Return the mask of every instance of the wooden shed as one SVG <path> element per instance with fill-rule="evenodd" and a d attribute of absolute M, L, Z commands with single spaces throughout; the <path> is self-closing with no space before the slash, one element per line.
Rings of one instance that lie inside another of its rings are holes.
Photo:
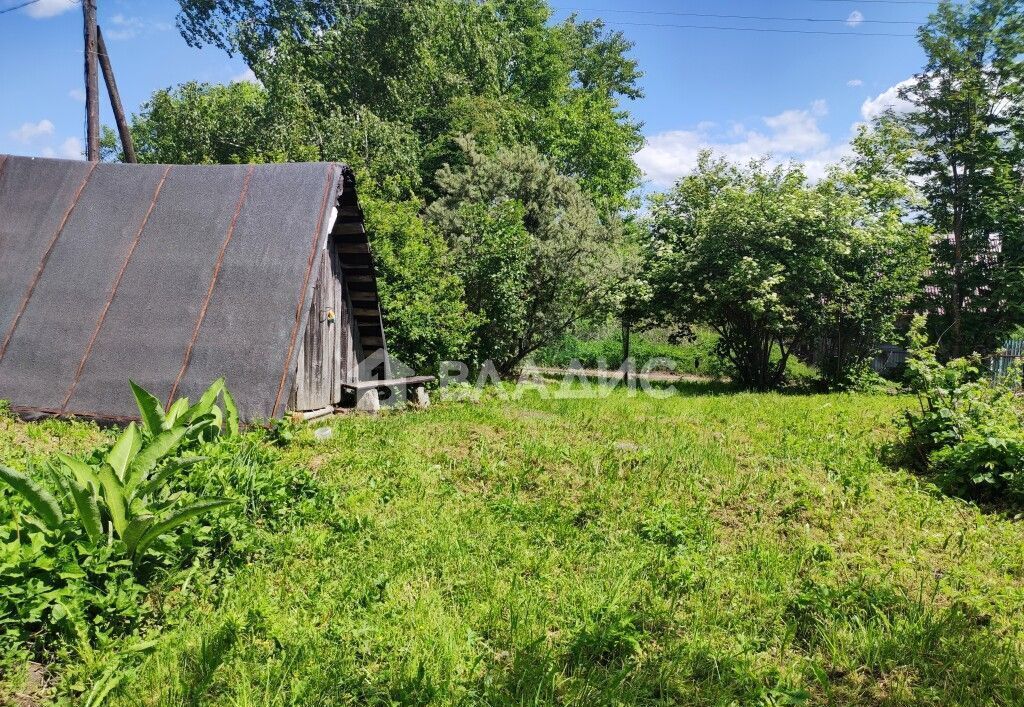
<path fill-rule="evenodd" d="M 421 384 L 425 378 L 392 380 L 373 262 L 350 168 L 334 163 L 207 166 L 115 164 L 0 156 L 0 395 L 22 416 L 72 415 L 120 421 L 137 415 L 127 382 L 130 378 L 169 403 L 175 397 L 198 395 L 212 380 L 224 375 L 246 422 L 283 416 L 286 412 L 324 410 L 358 398 L 371 409 L 378 389 Z"/>

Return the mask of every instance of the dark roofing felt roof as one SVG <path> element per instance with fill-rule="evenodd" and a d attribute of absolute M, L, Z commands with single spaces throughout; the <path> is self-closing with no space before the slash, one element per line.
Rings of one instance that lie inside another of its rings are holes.
<path fill-rule="evenodd" d="M 328 230 L 329 213 L 336 196 L 353 184 L 347 167 L 331 163 L 213 166 L 107 164 L 0 156 L 0 399 L 8 399 L 17 412 L 28 415 L 71 414 L 118 420 L 138 416 L 127 382 L 130 378 L 164 400 L 185 395 L 194 398 L 219 375 L 226 378 L 244 421 L 281 416 L 291 388 L 298 346 Z"/>

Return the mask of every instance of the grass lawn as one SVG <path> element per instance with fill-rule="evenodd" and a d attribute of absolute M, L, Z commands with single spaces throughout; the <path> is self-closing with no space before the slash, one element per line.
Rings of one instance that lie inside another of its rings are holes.
<path fill-rule="evenodd" d="M 370 417 L 349 416 L 306 428 L 280 453 L 283 463 L 308 466 L 330 487 L 334 498 L 317 518 L 267 539 L 255 562 L 237 569 L 216 589 L 189 580 L 154 598 L 171 625 L 144 660 L 129 661 L 112 649 L 83 656 L 73 679 L 88 682 L 121 660 L 132 666 L 108 701 L 114 704 L 604 704 L 1021 704 L 1024 700 L 1021 629 L 1024 623 L 1024 526 L 939 495 L 914 476 L 882 464 L 879 449 L 895 435 L 889 422 L 908 401 L 888 396 L 714 394 L 716 389 L 690 386 L 685 395 L 659 400 L 617 392 L 599 399 L 548 400 L 531 393 L 517 402 L 442 403 L 426 411 Z M 0 427 L 0 445 L 33 453 L 67 437 L 66 448 L 88 447 L 100 433 L 91 426 L 46 422 Z M 323 426 L 334 431 L 325 441 L 313 434 Z"/>

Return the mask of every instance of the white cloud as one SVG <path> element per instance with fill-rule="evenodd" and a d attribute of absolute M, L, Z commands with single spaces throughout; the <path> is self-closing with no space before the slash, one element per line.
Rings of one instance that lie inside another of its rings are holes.
<path fill-rule="evenodd" d="M 59 156 L 68 159 L 84 159 L 84 152 L 81 140 L 76 137 L 68 137 L 61 145 L 58 151 Z"/>
<path fill-rule="evenodd" d="M 143 34 L 166 31 L 173 28 L 173 24 L 163 21 L 146 19 L 135 16 L 126 16 L 118 12 L 110 18 L 109 25 L 104 23 L 104 37 L 113 41 L 119 41 L 130 40 Z"/>
<path fill-rule="evenodd" d="M 863 23 L 864 19 L 864 15 L 858 10 L 855 10 L 851 12 L 846 21 L 845 24 L 851 27 L 856 27 Z"/>
<path fill-rule="evenodd" d="M 37 123 L 25 122 L 19 128 L 9 133 L 10 138 L 21 143 L 28 143 L 40 137 L 53 135 L 54 129 L 54 125 L 49 119 L 43 119 Z"/>
<path fill-rule="evenodd" d="M 119 13 L 112 16 L 110 20 L 111 28 L 104 31 L 104 37 L 116 41 L 127 40 L 138 36 L 145 27 L 145 23 L 141 18 L 135 17 L 127 17 Z"/>
<path fill-rule="evenodd" d="M 863 80 L 855 78 L 848 81 L 846 85 L 853 88 L 859 87 L 863 85 Z"/>
<path fill-rule="evenodd" d="M 86 99 L 86 95 L 84 90 L 80 88 L 73 88 L 68 92 L 68 96 L 73 100 L 77 102 L 84 103 Z"/>
<path fill-rule="evenodd" d="M 763 117 L 761 121 L 766 129 L 750 130 L 735 122 L 728 130 L 719 130 L 715 123 L 700 123 L 694 129 L 668 131 L 649 137 L 645 146 L 636 156 L 636 163 L 656 186 L 668 187 L 679 177 L 693 170 L 701 150 L 710 150 L 733 161 L 744 162 L 767 156 L 775 163 L 796 160 L 803 162 L 809 177 L 816 179 L 824 176 L 828 165 L 837 161 L 848 152 L 848 143 L 833 144 L 830 136 L 822 131 L 817 122 L 829 112 L 825 100 L 813 101 L 809 109 L 791 109 L 776 115 Z"/>
<path fill-rule="evenodd" d="M 230 78 L 231 83 L 243 83 L 241 82 L 252 83 L 258 85 L 262 85 L 251 68 L 246 68 L 244 71 Z"/>
<path fill-rule="evenodd" d="M 52 146 L 44 147 L 41 151 L 42 156 L 48 158 L 58 158 L 77 160 L 84 160 L 84 150 L 80 139 L 76 137 L 67 137 L 56 151 Z"/>
<path fill-rule="evenodd" d="M 76 0 L 40 0 L 28 6 L 24 9 L 28 15 L 38 19 L 47 18 L 59 15 L 78 7 Z"/>
<path fill-rule="evenodd" d="M 911 77 L 889 88 L 874 98 L 866 99 L 861 108 L 861 114 L 865 121 L 870 121 L 882 115 L 886 110 L 891 109 L 898 113 L 908 111 L 913 107 L 910 102 L 899 97 L 899 90 L 914 83 L 915 79 Z"/>

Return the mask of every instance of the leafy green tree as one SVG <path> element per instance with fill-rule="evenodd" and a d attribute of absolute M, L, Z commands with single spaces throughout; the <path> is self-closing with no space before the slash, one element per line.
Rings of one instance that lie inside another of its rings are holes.
<path fill-rule="evenodd" d="M 288 115 L 298 114 L 313 125 L 322 159 L 343 159 L 356 166 L 362 142 L 338 140 L 337 135 L 372 140 L 371 130 L 406 136 L 392 146 L 417 160 L 414 182 L 400 185 L 428 198 L 436 170 L 459 154 L 456 138 L 472 131 L 485 147 L 531 144 L 550 157 L 559 170 L 574 177 L 603 207 L 617 209 L 630 204 L 629 193 L 639 184 L 639 172 L 631 157 L 643 145 L 639 126 L 620 106 L 620 100 L 639 98 L 637 64 L 626 56 L 631 46 L 619 32 L 606 32 L 600 22 L 582 22 L 573 17 L 552 25 L 550 8 L 544 0 L 421 0 L 410 3 L 351 3 L 344 0 L 309 2 L 305 0 L 180 0 L 179 29 L 192 46 L 213 45 L 242 56 L 267 88 L 273 105 L 286 104 Z M 394 155 L 365 160 L 373 179 L 385 184 Z M 348 143 L 342 155 L 333 151 L 339 143 Z"/>
<path fill-rule="evenodd" d="M 518 200 L 506 200 L 491 204 L 475 201 L 459 204 L 451 215 L 449 237 L 459 273 L 466 285 L 466 300 L 469 310 L 475 314 L 478 322 L 472 337 L 470 357 L 476 364 L 487 360 L 506 361 L 511 353 L 518 350 L 519 340 L 527 326 L 527 309 L 529 297 L 529 273 L 533 242 L 524 224 L 524 207 Z"/>
<path fill-rule="evenodd" d="M 458 270 L 465 281 L 471 309 L 485 319 L 475 332 L 475 352 L 493 359 L 499 372 L 509 373 L 529 354 L 557 338 L 578 322 L 615 308 L 620 298 L 629 256 L 621 224 L 614 220 L 602 220 L 600 213 L 575 180 L 561 174 L 533 148 L 502 149 L 492 156 L 480 152 L 471 137 L 458 140 L 464 154 L 462 166 L 445 166 L 436 178 L 442 196 L 427 209 L 427 217 L 448 237 Z"/>
<path fill-rule="evenodd" d="M 252 83 L 242 82 L 225 85 L 215 85 L 190 82 L 173 89 L 159 90 L 144 104 L 132 123 L 132 134 L 139 160 L 143 162 L 178 164 L 218 164 L 315 160 L 317 155 L 311 144 L 310 136 L 299 122 L 287 119 L 272 109 L 265 89 Z"/>
<path fill-rule="evenodd" d="M 871 339 L 888 330 L 900 310 L 906 291 L 912 291 L 923 262 L 907 253 L 922 252 L 922 233 L 904 226 L 895 212 L 872 213 L 857 191 L 879 188 L 872 181 L 850 175 L 811 185 L 798 165 L 770 168 L 762 161 L 739 167 L 704 152 L 694 173 L 679 180 L 669 192 L 652 198 L 646 272 L 652 289 L 651 310 L 667 324 L 703 324 L 719 334 L 719 353 L 733 365 L 739 384 L 752 389 L 769 389 L 782 384 L 789 358 L 797 350 L 810 348 L 815 340 L 840 333 L 854 340 L 829 377 L 839 378 L 851 362 L 870 351 Z"/>
<path fill-rule="evenodd" d="M 947 354 L 955 357 L 970 351 L 989 351 L 1005 332 L 1021 321 L 1024 293 L 1024 222 L 1024 105 L 1021 93 L 1024 88 L 1024 6 L 1020 0 L 977 0 L 961 5 L 944 0 L 919 32 L 919 41 L 927 56 L 926 66 L 900 94 L 914 106 L 904 120 L 916 139 L 917 155 L 912 166 L 927 199 L 926 219 L 934 228 L 933 263 L 928 292 L 929 322 Z"/>
<path fill-rule="evenodd" d="M 423 371 L 435 370 L 440 362 L 446 360 L 461 360 L 467 356 L 471 335 L 478 321 L 466 304 L 463 283 L 453 263 L 453 258 L 442 236 L 419 216 L 421 205 L 416 201 L 392 202 L 371 196 L 361 196 L 361 204 L 375 228 L 371 236 L 390 353 L 412 368 Z"/>
<path fill-rule="evenodd" d="M 920 195 L 908 177 L 908 165 L 913 155 L 912 140 L 906 128 L 895 121 L 881 121 L 872 128 L 862 127 L 852 142 L 853 154 L 833 170 L 828 181 L 819 186 L 824 193 L 834 190 L 837 201 L 849 209 L 854 228 L 847 230 L 845 247 L 837 248 L 835 266 L 839 278 L 836 289 L 823 301 L 823 322 L 819 330 L 819 339 L 824 351 L 818 363 L 824 381 L 832 385 L 844 383 L 865 366 L 880 344 L 898 340 L 897 326 L 912 308 L 919 295 L 922 281 L 929 264 L 928 255 L 930 228 L 914 224 L 912 215 L 921 203 Z"/>

